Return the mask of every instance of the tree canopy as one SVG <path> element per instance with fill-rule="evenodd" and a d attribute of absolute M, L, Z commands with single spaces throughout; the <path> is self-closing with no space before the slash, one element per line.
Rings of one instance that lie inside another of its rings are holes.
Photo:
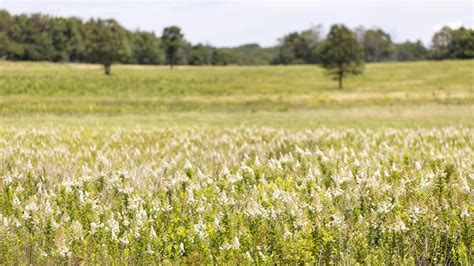
<path fill-rule="evenodd" d="M 164 63 L 164 53 L 161 47 L 161 42 L 159 38 L 157 38 L 153 32 L 147 32 L 138 31 L 129 33 L 129 39 L 131 43 L 131 58 L 130 63 L 152 65 L 156 65 Z"/>
<path fill-rule="evenodd" d="M 109 75 L 111 72 L 111 65 L 122 60 L 127 60 L 131 53 L 128 44 L 126 36 L 126 32 L 115 20 L 102 20 L 90 20 L 86 25 L 86 44 L 87 58 L 90 62 L 99 63 L 104 66 L 105 74 Z"/>
<path fill-rule="evenodd" d="M 287 35 L 280 39 L 280 43 L 278 49 L 278 53 L 277 57 L 273 61 L 274 64 L 312 64 L 320 62 L 318 56 L 317 50 L 322 40 L 321 35 L 321 26 L 317 26 L 305 31 L 300 32 L 294 32 Z"/>
<path fill-rule="evenodd" d="M 323 67 L 327 69 L 329 74 L 339 81 L 339 89 L 343 89 L 343 79 L 349 75 L 356 75 L 362 73 L 364 64 L 363 56 L 363 49 L 361 45 L 358 41 L 356 35 L 345 26 L 343 25 L 333 25 L 329 33 L 327 38 L 322 45 L 320 49 L 320 55 Z"/>
<path fill-rule="evenodd" d="M 171 68 L 176 64 L 178 55 L 178 51 L 183 45 L 183 39 L 184 35 L 181 33 L 181 29 L 179 27 L 175 26 L 171 26 L 164 29 L 163 32 L 161 39 L 162 41 L 162 46 L 165 52 L 166 57 L 167 61 Z"/>
<path fill-rule="evenodd" d="M 362 42 L 363 47 L 364 51 L 365 61 L 368 62 L 379 62 L 392 60 L 395 50 L 395 46 L 393 43 L 389 34 L 380 29 L 369 29 L 364 32 Z"/>

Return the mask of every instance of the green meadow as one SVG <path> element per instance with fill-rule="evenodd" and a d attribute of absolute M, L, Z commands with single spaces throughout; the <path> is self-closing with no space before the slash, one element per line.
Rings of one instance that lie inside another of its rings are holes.
<path fill-rule="evenodd" d="M 415 126 L 474 125 L 474 115 L 473 60 L 451 61 L 366 64 L 364 75 L 345 79 L 345 90 L 338 90 L 336 82 L 329 78 L 323 69 L 317 66 L 249 66 L 199 67 L 181 66 L 172 70 L 163 66 L 113 65 L 112 76 L 104 76 L 100 65 L 17 62 L 0 61 L 0 112 L 2 123 L 10 125 L 23 125 L 53 123 L 102 125 L 183 126 L 229 126 L 248 125 L 296 128 L 330 126 Z"/>

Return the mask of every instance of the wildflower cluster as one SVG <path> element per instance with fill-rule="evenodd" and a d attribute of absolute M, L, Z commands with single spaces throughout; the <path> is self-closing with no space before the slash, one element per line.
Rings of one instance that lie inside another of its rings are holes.
<path fill-rule="evenodd" d="M 474 181 L 473 130 L 469 128 L 413 129 L 322 129 L 294 132 L 265 128 L 164 130 L 160 129 L 119 129 L 67 128 L 0 129 L 0 261 L 10 264 L 31 263 L 206 263 L 397 263 L 442 264 L 455 263 L 470 264 L 473 246 L 472 187 Z"/>

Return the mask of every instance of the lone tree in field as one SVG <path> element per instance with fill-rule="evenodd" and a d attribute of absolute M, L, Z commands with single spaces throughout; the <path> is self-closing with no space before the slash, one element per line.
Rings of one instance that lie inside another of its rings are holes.
<path fill-rule="evenodd" d="M 165 28 L 162 35 L 162 46 L 164 49 L 167 61 L 171 69 L 176 64 L 177 54 L 180 47 L 181 47 L 184 35 L 181 33 L 181 29 L 179 27 L 175 26 L 172 26 Z"/>
<path fill-rule="evenodd" d="M 124 62 L 130 55 L 130 49 L 128 43 L 126 32 L 115 20 L 98 20 L 90 20 L 86 25 L 87 46 L 86 51 L 87 57 L 90 62 L 103 64 L 106 76 L 111 74 L 111 64 L 118 62 Z"/>
<path fill-rule="evenodd" d="M 356 35 L 343 25 L 333 25 L 329 33 L 327 38 L 322 45 L 320 51 L 320 56 L 323 67 L 327 69 L 330 75 L 339 82 L 339 88 L 343 90 L 343 78 L 349 75 L 357 75 L 363 73 L 364 59 L 363 49 L 358 41 Z"/>

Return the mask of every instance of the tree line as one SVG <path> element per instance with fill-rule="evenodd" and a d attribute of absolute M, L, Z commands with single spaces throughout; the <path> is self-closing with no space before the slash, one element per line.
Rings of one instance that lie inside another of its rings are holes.
<path fill-rule="evenodd" d="M 365 62 L 411 61 L 422 60 L 465 59 L 470 59 L 474 58 L 474 31 L 463 27 L 456 29 L 452 29 L 448 27 L 444 27 L 433 35 L 430 49 L 425 47 L 421 41 L 397 43 L 393 42 L 390 35 L 381 29 L 367 29 L 363 27 L 358 27 L 353 32 L 356 36 L 358 42 L 362 45 Z M 272 62 L 279 64 L 316 64 L 321 63 L 320 48 L 325 40 L 321 34 L 322 30 L 322 26 L 316 26 L 311 29 L 300 32 L 294 32 L 287 35 L 280 39 L 277 48 L 277 55 Z"/>
<path fill-rule="evenodd" d="M 127 30 L 116 21 L 112 19 L 93 19 L 86 21 L 74 17 L 68 18 L 53 17 L 41 14 L 23 15 L 11 15 L 5 10 L 0 10 L 0 59 L 63 62 L 81 62 L 100 63 L 108 61 L 127 64 L 149 64 L 158 65 L 162 64 L 183 65 L 227 65 L 231 64 L 244 65 L 262 65 L 270 63 L 275 53 L 275 48 L 263 48 L 256 44 L 250 44 L 232 48 L 219 48 L 206 44 L 199 44 L 193 45 L 185 39 L 180 29 L 174 26 L 166 28 L 160 37 L 152 32 Z"/>
<path fill-rule="evenodd" d="M 192 44 L 186 40 L 180 28 L 175 26 L 167 27 L 159 37 L 153 32 L 127 30 L 114 20 L 91 19 L 86 21 L 74 17 L 68 18 L 55 17 L 39 14 L 25 15 L 11 15 L 5 10 L 0 10 L 0 58 L 11 60 L 22 60 L 64 62 L 86 62 L 103 64 L 106 73 L 110 73 L 111 63 L 139 64 L 198 65 L 231 65 L 302 64 L 324 64 L 323 52 L 324 44 L 329 36 L 323 36 L 321 26 L 283 36 L 276 47 L 264 48 L 255 43 L 231 48 L 219 48 L 206 44 Z M 456 59 L 465 59 L 474 58 L 474 30 L 464 28 L 454 29 L 444 27 L 433 35 L 431 47 L 425 47 L 421 41 L 397 43 L 393 42 L 390 35 L 381 29 L 367 29 L 360 27 L 350 31 L 356 38 L 362 50 L 362 61 L 370 62 Z"/>

